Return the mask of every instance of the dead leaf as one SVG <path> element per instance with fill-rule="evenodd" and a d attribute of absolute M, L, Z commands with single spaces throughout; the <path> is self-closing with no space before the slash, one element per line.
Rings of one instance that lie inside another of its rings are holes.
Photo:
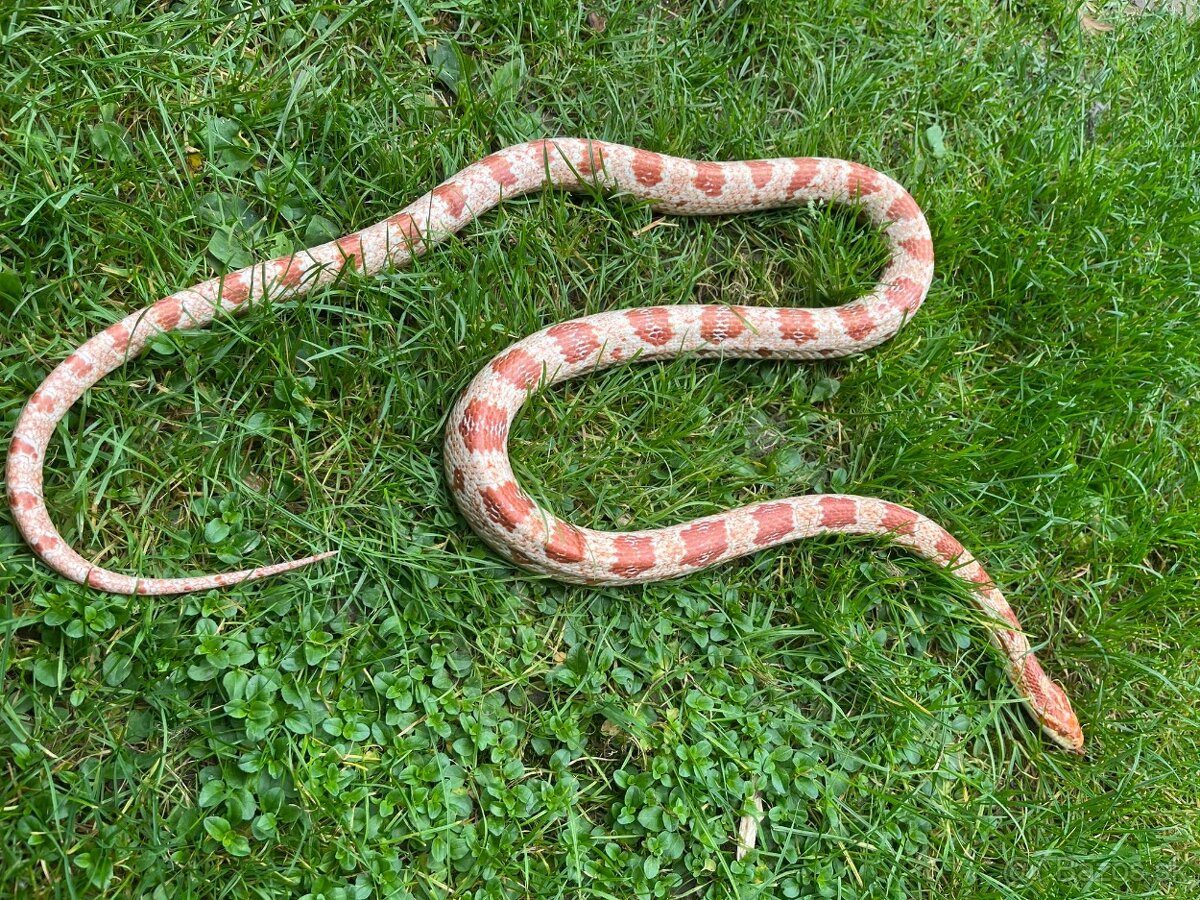
<path fill-rule="evenodd" d="M 1089 34 L 1098 34 L 1111 32 L 1115 28 L 1112 24 L 1098 20 L 1086 14 L 1081 13 L 1079 19 L 1080 25 L 1083 31 Z"/>
<path fill-rule="evenodd" d="M 679 222 L 660 218 L 652 221 L 646 225 L 632 232 L 634 236 L 639 236 L 659 227 L 678 227 Z"/>
<path fill-rule="evenodd" d="M 606 28 L 607 22 L 605 17 L 595 12 L 589 12 L 586 18 L 587 26 L 595 33 L 602 33 Z"/>
<path fill-rule="evenodd" d="M 739 821 L 737 846 L 735 852 L 735 859 L 742 860 L 756 845 L 758 830 L 758 820 L 763 814 L 764 808 L 760 793 L 756 792 L 753 798 L 753 803 L 757 814 L 743 816 Z"/>
<path fill-rule="evenodd" d="M 185 150 L 185 160 L 188 171 L 192 174 L 198 174 L 201 170 L 203 166 L 203 157 L 201 151 L 194 147 L 188 146 Z"/>

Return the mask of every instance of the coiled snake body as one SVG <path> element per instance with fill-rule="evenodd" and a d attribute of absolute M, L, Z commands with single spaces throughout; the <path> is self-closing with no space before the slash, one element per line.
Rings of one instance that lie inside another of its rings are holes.
<path fill-rule="evenodd" d="M 892 256 L 876 287 L 867 295 L 837 308 L 804 309 L 709 305 L 664 306 L 607 312 L 553 325 L 518 342 L 492 361 L 469 385 L 450 416 L 445 443 L 445 464 L 452 494 L 467 520 L 485 541 L 512 562 L 565 581 L 590 584 L 627 584 L 675 577 L 775 545 L 819 534 L 879 534 L 967 580 L 976 603 L 995 623 L 991 636 L 1007 658 L 1006 671 L 1032 713 L 1054 743 L 1078 751 L 1083 735 L 1066 695 L 1040 667 L 1011 608 L 978 562 L 944 529 L 919 513 L 883 500 L 845 495 L 812 495 L 758 503 L 667 528 L 617 533 L 578 528 L 536 505 L 516 482 L 507 453 L 508 428 L 523 402 L 537 387 L 628 361 L 661 359 L 686 354 L 805 360 L 842 356 L 869 349 L 890 338 L 921 306 L 932 280 L 934 252 L 925 218 L 911 197 L 897 182 L 866 166 L 835 159 L 795 158 L 731 162 L 699 162 L 599 141 L 565 138 L 515 145 L 476 162 L 385 221 L 312 249 L 263 263 L 179 291 L 97 333 L 62 362 L 33 394 L 18 421 L 7 459 L 7 489 L 16 522 L 30 545 L 51 568 L 78 582 L 117 593 L 167 594 L 209 589 L 282 572 L 327 558 L 331 553 L 235 573 L 160 579 L 123 575 L 89 563 L 66 543 L 48 517 L 41 488 L 44 453 L 57 422 L 91 385 L 139 352 L 157 333 L 208 324 L 220 309 L 231 312 L 256 301 L 296 296 L 330 283 L 348 266 L 366 274 L 405 263 L 503 200 L 550 184 L 564 189 L 617 191 L 648 202 L 657 211 L 683 215 L 731 214 L 822 201 L 856 203 L 887 238 Z"/>

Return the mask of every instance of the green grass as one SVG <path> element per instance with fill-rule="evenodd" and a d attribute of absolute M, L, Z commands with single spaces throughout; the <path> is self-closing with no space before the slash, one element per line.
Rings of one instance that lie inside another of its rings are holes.
<path fill-rule="evenodd" d="M 76 344 L 125 313 L 215 272 L 376 222 L 489 150 L 542 134 L 587 135 L 705 159 L 817 154 L 857 159 L 898 177 L 928 212 L 939 265 L 923 311 L 894 341 L 861 357 L 813 365 L 685 360 L 620 369 L 545 392 L 514 428 L 515 466 L 531 492 L 576 522 L 602 527 L 662 525 L 755 499 L 830 489 L 887 497 L 941 521 L 988 565 L 1077 706 L 1090 743 L 1084 760 L 1053 751 L 1024 714 L 956 580 L 871 540 L 820 540 L 780 549 L 675 582 L 619 591 L 570 588 L 513 570 L 485 548 L 455 512 L 440 471 L 442 420 L 471 375 L 511 341 L 554 321 L 611 308 L 697 301 L 804 305 L 843 302 L 874 281 L 882 245 L 847 212 L 818 209 L 656 226 L 645 207 L 550 193 L 507 204 L 411 267 L 169 339 L 107 379 L 72 411 L 53 442 L 46 486 L 52 515 L 83 554 L 118 570 L 173 576 L 337 547 L 337 562 L 223 594 L 155 600 L 103 596 L 63 582 L 35 561 L 0 511 L 3 697 L 0 701 L 0 886 L 5 896 L 253 897 L 1199 897 L 1200 577 L 1200 278 L 1200 38 L 1184 19 L 1107 12 L 1115 31 L 1084 39 L 1072 10 L 1021 3 L 736 2 L 603 4 L 600 34 L 577 3 L 314 3 L 0 3 L 0 414 L 6 436 L 29 392 Z M 769 808 L 757 852 L 736 863 L 732 835 L 756 788 Z"/>

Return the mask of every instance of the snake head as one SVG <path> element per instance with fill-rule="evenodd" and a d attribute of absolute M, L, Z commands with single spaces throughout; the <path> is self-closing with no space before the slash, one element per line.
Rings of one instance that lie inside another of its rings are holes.
<path fill-rule="evenodd" d="M 1022 681 L 1029 704 L 1047 736 L 1059 747 L 1075 754 L 1083 754 L 1084 735 L 1079 721 L 1066 694 L 1061 687 L 1051 680 L 1034 657 L 1028 656 L 1025 661 Z"/>

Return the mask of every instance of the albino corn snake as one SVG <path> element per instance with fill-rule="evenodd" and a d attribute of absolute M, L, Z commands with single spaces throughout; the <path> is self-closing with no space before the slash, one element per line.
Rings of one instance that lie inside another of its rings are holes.
<path fill-rule="evenodd" d="M 1042 670 L 1011 608 L 978 562 L 943 528 L 916 512 L 883 500 L 846 495 L 812 495 L 758 503 L 666 528 L 616 533 L 579 528 L 538 507 L 517 484 L 508 459 L 508 426 L 535 388 L 632 360 L 662 359 L 683 354 L 781 359 L 820 359 L 862 352 L 890 338 L 920 307 L 932 282 L 933 248 L 925 217 L 908 193 L 892 179 L 866 166 L 835 159 L 791 158 L 738 162 L 698 162 L 600 141 L 566 138 L 515 145 L 472 164 L 387 220 L 310 250 L 255 265 L 175 293 L 101 331 L 67 357 L 33 394 L 17 422 L 7 459 L 7 490 L 16 523 L 31 546 L 52 569 L 78 582 L 116 593 L 167 594 L 209 589 L 283 572 L 326 558 L 330 553 L 240 572 L 164 579 L 123 575 L 88 563 L 66 543 L 48 517 L 41 487 L 45 451 L 58 422 L 90 386 L 134 356 L 159 332 L 206 326 L 220 310 L 232 312 L 259 300 L 296 296 L 330 283 L 348 266 L 366 274 L 404 264 L 502 201 L 545 186 L 622 192 L 666 213 L 685 215 L 731 214 L 822 201 L 855 203 L 885 236 L 892 256 L 873 291 L 841 307 L 808 309 L 705 305 L 685 305 L 610 311 L 556 324 L 513 344 L 479 373 L 455 405 L 445 435 L 445 466 L 452 494 L 472 528 L 502 556 L 522 566 L 571 583 L 626 584 L 667 579 L 799 538 L 835 533 L 879 535 L 955 573 L 969 584 L 978 607 L 995 623 L 990 635 L 1007 659 L 1006 672 L 1035 718 L 1055 744 L 1075 752 L 1082 748 L 1083 732 L 1064 692 Z"/>

